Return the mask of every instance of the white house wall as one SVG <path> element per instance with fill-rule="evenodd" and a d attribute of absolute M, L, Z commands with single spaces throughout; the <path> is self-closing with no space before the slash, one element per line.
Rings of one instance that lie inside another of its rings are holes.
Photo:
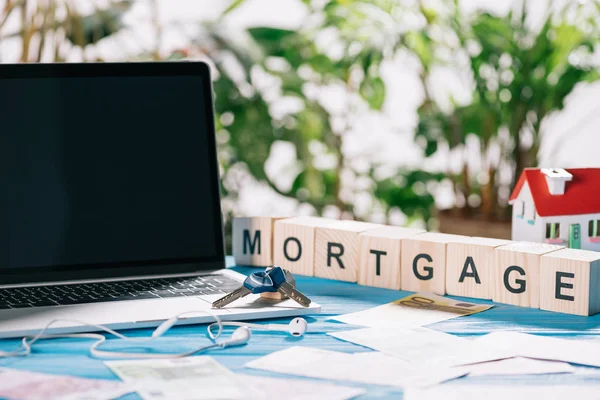
<path fill-rule="evenodd" d="M 580 224 L 581 228 L 581 249 L 588 250 L 600 251 L 600 242 L 589 242 L 589 220 L 600 220 L 600 214 L 583 214 L 581 215 L 555 217 L 540 217 L 539 220 L 543 220 L 543 232 L 540 241 L 545 241 L 545 231 L 546 223 L 560 223 L 560 237 L 563 241 L 563 243 L 556 243 L 560 245 L 568 246 L 569 229 L 572 224 Z"/>
<path fill-rule="evenodd" d="M 545 223 L 541 221 L 536 212 L 530 188 L 527 182 L 523 186 L 517 198 L 513 203 L 512 234 L 512 240 L 521 241 L 542 242 L 545 238 Z M 525 202 L 525 212 L 523 217 L 520 216 L 521 206 L 521 202 Z"/>
<path fill-rule="evenodd" d="M 572 224 L 580 224 L 581 228 L 581 248 L 587 250 L 600 251 L 600 242 L 589 242 L 589 230 L 588 228 L 590 220 L 600 220 L 600 213 L 596 214 L 586 214 L 565 216 L 549 217 L 540 217 L 535 210 L 532 195 L 528 183 L 525 183 L 513 205 L 512 239 L 516 241 L 546 242 L 546 223 L 560 223 L 560 238 L 564 242 L 556 244 L 568 246 L 569 233 L 569 229 Z M 521 201 L 525 201 L 525 213 L 523 218 L 518 217 L 521 209 L 519 205 Z M 532 216 L 535 212 L 535 218 Z"/>

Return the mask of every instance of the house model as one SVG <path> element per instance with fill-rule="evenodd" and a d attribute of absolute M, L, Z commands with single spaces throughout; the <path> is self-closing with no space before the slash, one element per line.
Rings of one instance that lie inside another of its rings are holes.
<path fill-rule="evenodd" d="M 585 168 L 581 169 L 526 169 L 522 174 L 509 200 L 513 207 L 512 230 L 512 239 L 516 241 L 526 241 L 547 243 L 567 246 L 571 248 L 600 251 L 600 168 Z"/>

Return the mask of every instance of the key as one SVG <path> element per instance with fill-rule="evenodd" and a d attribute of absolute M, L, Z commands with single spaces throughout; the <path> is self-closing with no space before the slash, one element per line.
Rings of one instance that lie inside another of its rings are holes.
<path fill-rule="evenodd" d="M 231 303 L 236 300 L 244 297 L 252 293 L 252 290 L 243 285 L 237 289 L 221 298 L 212 303 L 212 308 L 221 308 Z"/>
<path fill-rule="evenodd" d="M 285 282 L 285 272 L 279 267 L 275 267 L 275 268 L 265 271 L 254 273 L 248 276 L 241 287 L 214 302 L 212 305 L 213 308 L 221 308 L 231 303 L 236 300 L 251 294 L 258 294 L 266 292 L 277 292 L 280 285 Z"/>
<path fill-rule="evenodd" d="M 288 298 L 288 297 L 279 291 L 274 291 L 276 292 L 264 292 L 260 295 L 262 298 L 274 300 L 284 300 Z M 288 283 L 290 283 L 295 289 L 296 285 L 295 279 L 294 277 L 289 271 L 284 269 L 285 279 Z"/>
<path fill-rule="evenodd" d="M 289 298 L 295 301 L 299 304 L 304 307 L 309 307 L 311 303 L 311 300 L 296 289 L 292 285 L 286 281 L 281 284 L 278 288 L 278 291 Z"/>

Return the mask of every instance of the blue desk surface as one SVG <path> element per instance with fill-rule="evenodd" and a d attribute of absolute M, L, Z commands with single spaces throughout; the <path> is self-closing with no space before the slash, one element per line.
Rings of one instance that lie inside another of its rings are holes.
<path fill-rule="evenodd" d="M 252 340 L 245 346 L 213 351 L 207 353 L 233 371 L 256 375 L 292 377 L 243 368 L 244 363 L 256 358 L 293 345 L 307 346 L 345 352 L 372 351 L 364 347 L 341 341 L 326 335 L 325 332 L 353 329 L 358 327 L 325 320 L 331 316 L 366 309 L 404 297 L 411 293 L 360 286 L 355 284 L 310 277 L 296 276 L 298 287 L 312 299 L 323 306 L 321 314 L 307 317 L 310 333 L 302 339 L 293 338 L 285 333 L 273 332 L 253 332 Z M 496 304 L 494 308 L 482 313 L 429 325 L 429 328 L 461 336 L 472 336 L 481 335 L 494 331 L 508 330 L 578 339 L 600 339 L 600 314 L 592 317 L 582 317 Z M 117 379 L 101 360 L 88 356 L 89 340 L 58 339 L 40 342 L 34 348 L 34 353 L 28 357 L 0 360 L 0 366 L 54 374 L 66 374 L 88 378 Z M 483 384 L 544 384 L 551 385 L 562 384 L 593 385 L 600 395 L 600 373 L 596 375 L 571 375 L 567 374 L 553 375 L 502 377 L 477 377 L 463 378 L 449 382 L 443 385 L 472 383 Z M 209 342 L 204 326 L 176 327 L 154 343 L 154 348 L 162 352 L 183 352 Z M 366 388 L 369 392 L 359 398 L 401 398 L 402 391 L 396 388 L 355 384 L 350 382 L 343 382 L 347 385 Z M 18 340 L 0 340 L 0 350 L 9 350 L 18 345 Z M 129 330 L 126 335 L 137 336 L 150 336 L 151 329 Z M 238 271 L 246 274 L 255 270 L 247 267 L 233 267 Z M 110 341 L 105 345 L 115 349 L 127 347 Z M 138 399 L 138 395 L 132 394 L 122 399 Z M 285 318 L 269 322 L 287 322 L 291 318 Z M 491 303 L 486 301 L 474 300 L 479 303 Z"/>

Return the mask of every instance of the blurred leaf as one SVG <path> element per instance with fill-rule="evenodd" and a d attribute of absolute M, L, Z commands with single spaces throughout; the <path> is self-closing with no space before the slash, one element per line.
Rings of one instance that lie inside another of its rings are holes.
<path fill-rule="evenodd" d="M 386 91 L 384 81 L 379 77 L 371 77 L 367 76 L 362 82 L 360 86 L 359 92 L 361 96 L 369 105 L 373 109 L 377 110 L 381 110 L 385 100 L 385 95 Z"/>
<path fill-rule="evenodd" d="M 421 31 L 422 32 L 410 32 L 406 34 L 406 42 L 408 46 L 417 56 L 423 65 L 425 70 L 429 70 L 434 59 L 433 53 L 433 49 L 431 40 L 425 32 Z"/>
<path fill-rule="evenodd" d="M 133 0 L 123 0 L 104 9 L 96 10 L 93 14 L 85 16 L 81 16 L 71 11 L 67 18 L 68 23 L 66 26 L 66 38 L 75 45 L 82 47 L 99 42 L 99 41 L 112 35 L 124 28 L 123 17 L 125 13 L 129 11 L 133 3 Z"/>
<path fill-rule="evenodd" d="M 242 4 L 246 1 L 244 0 L 233 0 L 222 13 L 221 16 L 221 18 L 227 15 L 236 9 Z"/>

